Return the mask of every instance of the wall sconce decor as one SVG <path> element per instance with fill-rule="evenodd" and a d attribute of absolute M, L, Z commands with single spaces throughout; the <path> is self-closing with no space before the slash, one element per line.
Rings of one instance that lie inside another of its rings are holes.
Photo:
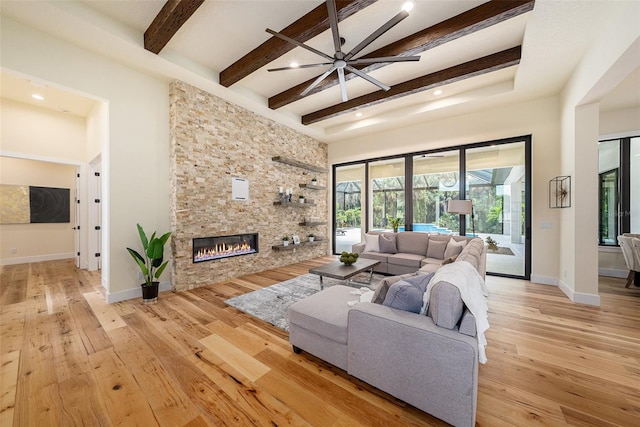
<path fill-rule="evenodd" d="M 571 176 L 557 176 L 549 181 L 549 208 L 566 208 L 571 207 Z"/>

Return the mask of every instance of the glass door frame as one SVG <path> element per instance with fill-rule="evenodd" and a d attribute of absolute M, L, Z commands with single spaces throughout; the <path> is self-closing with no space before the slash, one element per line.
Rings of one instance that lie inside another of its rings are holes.
<path fill-rule="evenodd" d="M 403 154 L 368 159 L 336 164 L 332 165 L 332 172 L 333 198 L 335 199 L 336 173 L 336 168 L 354 165 L 363 165 L 365 169 L 364 195 L 366 199 L 361 203 L 366 211 L 364 215 L 363 233 L 369 232 L 370 226 L 369 214 L 370 202 L 370 186 L 369 163 L 404 158 L 405 166 L 405 222 L 404 226 L 406 231 L 413 231 L 413 187 L 409 188 L 408 183 L 413 183 L 413 156 L 459 150 L 459 195 L 460 199 L 466 199 L 466 150 L 490 146 L 524 142 L 525 158 L 525 183 L 524 187 L 525 215 L 524 223 L 525 227 L 525 241 L 524 276 L 491 272 L 487 272 L 488 275 L 530 280 L 531 272 L 531 249 L 532 223 L 531 216 L 532 208 L 531 204 L 532 198 L 531 192 L 532 164 L 531 154 L 532 146 L 532 135 L 527 135 L 480 142 L 464 145 L 414 152 Z M 332 243 L 332 252 L 336 254 L 336 204 L 334 199 L 332 210 L 333 234 Z M 466 218 L 460 217 L 460 235 L 466 235 Z"/>

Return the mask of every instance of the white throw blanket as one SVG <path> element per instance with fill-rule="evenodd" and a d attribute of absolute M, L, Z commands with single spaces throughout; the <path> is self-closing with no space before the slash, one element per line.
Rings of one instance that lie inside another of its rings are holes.
<path fill-rule="evenodd" d="M 433 286 L 441 281 L 445 281 L 457 287 L 464 303 L 475 318 L 476 323 L 479 357 L 479 362 L 485 364 L 487 361 L 485 350 L 487 343 L 484 333 L 489 327 L 488 317 L 487 313 L 488 309 L 486 298 L 488 291 L 483 279 L 474 267 L 469 263 L 465 261 L 458 261 L 440 267 L 430 281 L 423 298 L 423 306 L 420 313 L 424 314 L 428 311 L 430 293 Z"/>

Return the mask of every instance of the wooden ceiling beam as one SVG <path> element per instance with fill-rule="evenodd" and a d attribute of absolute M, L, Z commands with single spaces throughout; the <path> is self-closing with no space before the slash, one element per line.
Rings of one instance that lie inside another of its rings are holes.
<path fill-rule="evenodd" d="M 302 124 L 308 125 L 359 109 L 431 89 L 440 86 L 516 65 L 520 62 L 521 54 L 521 45 L 500 52 L 442 70 L 395 85 L 388 91 L 379 90 L 321 110 L 302 116 Z"/>
<path fill-rule="evenodd" d="M 144 33 L 144 48 L 156 54 L 160 52 L 181 27 L 193 14 L 202 4 L 205 0 L 168 0 L 150 25 Z"/>
<path fill-rule="evenodd" d="M 534 6 L 535 0 L 492 0 L 428 28 L 424 29 L 405 38 L 363 56 L 363 58 L 369 58 L 402 55 L 406 56 L 417 55 L 427 50 L 491 26 L 532 10 Z M 313 78 L 298 85 L 269 98 L 269 107 L 274 110 L 303 98 L 300 94 L 316 79 Z M 326 78 L 306 96 L 313 94 L 337 85 L 339 80 L 335 74 Z M 389 64 L 387 63 L 378 63 L 367 66 L 363 65 L 355 67 L 367 73 Z M 350 73 L 345 76 L 347 80 L 354 78 L 354 74 Z"/>
<path fill-rule="evenodd" d="M 259 46 L 239 59 L 221 72 L 219 76 L 219 83 L 223 86 L 228 87 L 237 82 L 296 47 L 292 44 L 273 36 Z M 282 30 L 281 33 L 291 38 L 303 43 L 329 29 L 329 22 L 326 3 L 323 3 Z M 337 0 L 336 4 L 339 22 L 372 4 L 378 0 Z"/>

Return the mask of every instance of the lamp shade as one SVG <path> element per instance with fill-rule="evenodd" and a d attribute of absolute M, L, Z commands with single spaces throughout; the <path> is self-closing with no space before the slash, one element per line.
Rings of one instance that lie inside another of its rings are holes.
<path fill-rule="evenodd" d="M 447 212 L 457 214 L 472 214 L 472 200 L 449 200 L 447 207 Z"/>

